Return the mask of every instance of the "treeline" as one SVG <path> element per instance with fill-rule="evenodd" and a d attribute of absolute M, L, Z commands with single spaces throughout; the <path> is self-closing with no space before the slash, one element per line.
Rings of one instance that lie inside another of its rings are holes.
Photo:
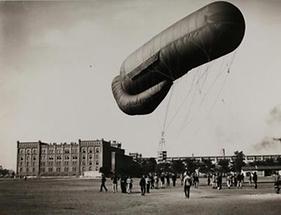
<path fill-rule="evenodd" d="M 15 176 L 15 172 L 11 170 L 7 169 L 0 169 L 0 178 L 3 177 L 14 177 Z"/>
<path fill-rule="evenodd" d="M 116 169 L 116 174 L 121 175 L 125 175 L 135 177 L 140 177 L 143 175 L 147 175 L 150 173 L 154 173 L 159 175 L 164 172 L 165 173 L 173 173 L 179 175 L 187 171 L 191 172 L 195 172 L 195 170 L 199 170 L 199 172 L 206 175 L 212 173 L 216 172 L 220 172 L 224 174 L 230 172 L 241 172 L 242 167 L 245 165 L 244 159 L 244 155 L 242 151 L 237 151 L 234 153 L 235 157 L 232 162 L 227 159 L 223 159 L 219 160 L 217 164 L 215 164 L 209 159 L 207 159 L 200 161 L 190 158 L 183 160 L 175 160 L 168 162 L 161 163 L 157 163 L 155 158 L 141 159 L 136 162 L 131 163 L 129 166 L 123 167 Z M 105 173 L 107 175 L 112 174 L 105 169 L 101 168 L 101 172 Z"/>

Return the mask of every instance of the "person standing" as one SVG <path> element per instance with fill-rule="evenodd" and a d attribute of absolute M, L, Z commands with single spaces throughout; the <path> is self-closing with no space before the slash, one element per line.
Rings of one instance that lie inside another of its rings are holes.
<path fill-rule="evenodd" d="M 164 188 L 165 186 L 165 175 L 162 171 L 160 178 L 161 182 L 161 188 Z"/>
<path fill-rule="evenodd" d="M 258 179 L 257 174 L 255 171 L 253 174 L 253 180 L 255 189 L 257 189 L 257 181 Z"/>
<path fill-rule="evenodd" d="M 143 175 L 139 183 L 139 184 L 141 188 L 141 195 L 145 195 L 146 185 L 146 183 L 145 176 Z"/>
<path fill-rule="evenodd" d="M 116 174 L 114 174 L 112 178 L 112 188 L 114 193 L 117 192 L 118 192 L 118 186 L 117 188 L 118 178 Z"/>
<path fill-rule="evenodd" d="M 229 190 L 231 186 L 231 176 L 229 173 L 226 178 L 227 186 Z"/>
<path fill-rule="evenodd" d="M 207 185 L 210 186 L 211 178 L 210 174 L 208 174 L 207 179 Z"/>
<path fill-rule="evenodd" d="M 170 173 L 168 171 L 166 174 L 166 182 L 168 188 L 170 185 Z"/>
<path fill-rule="evenodd" d="M 128 176 L 127 180 L 126 178 L 127 188 L 127 193 L 129 194 L 131 192 L 132 186 L 132 180 L 130 176 Z"/>
<path fill-rule="evenodd" d="M 249 173 L 249 183 L 251 186 L 252 182 L 252 175 L 250 171 Z"/>
<path fill-rule="evenodd" d="M 275 178 L 274 187 L 277 194 L 281 193 L 280 192 L 281 179 L 279 173 L 277 172 L 275 176 Z"/>
<path fill-rule="evenodd" d="M 104 191 L 103 190 L 104 188 L 107 193 L 108 190 L 105 185 L 106 179 L 105 175 L 103 173 L 102 176 L 100 189 L 100 192 Z"/>
<path fill-rule="evenodd" d="M 146 192 L 149 193 L 150 191 L 150 177 L 148 175 L 145 177 L 146 187 Z"/>
<path fill-rule="evenodd" d="M 120 183 L 121 187 L 121 191 L 122 193 L 126 193 L 126 183 L 127 177 L 123 175 L 122 177 L 121 175 L 121 182 Z"/>
<path fill-rule="evenodd" d="M 184 191 L 186 198 L 189 198 L 190 196 L 190 190 L 191 182 L 191 178 L 187 172 L 184 174 L 183 183 L 184 187 Z"/>
<path fill-rule="evenodd" d="M 173 187 L 175 187 L 176 186 L 177 174 L 175 173 L 172 174 Z"/>

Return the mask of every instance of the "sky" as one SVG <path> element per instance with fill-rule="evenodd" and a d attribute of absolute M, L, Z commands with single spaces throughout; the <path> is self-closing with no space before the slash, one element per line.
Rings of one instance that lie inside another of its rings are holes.
<path fill-rule="evenodd" d="M 156 156 L 163 127 L 165 132 L 165 148 L 168 152 L 168 156 L 221 155 L 223 147 L 227 155 L 231 155 L 237 150 L 250 154 L 270 153 L 281 154 L 281 142 L 271 138 L 281 138 L 281 72 L 280 68 L 281 34 L 281 0 L 234 0 L 230 1 L 240 9 L 244 16 L 246 24 L 245 36 L 240 46 L 233 52 L 214 61 L 194 69 L 176 81 L 166 98 L 152 114 L 141 116 L 128 116 L 119 109 L 112 95 L 111 84 L 113 78 L 119 74 L 121 65 L 127 56 L 154 36 L 180 19 L 213 1 L 209 0 L 134 0 L 99 1 L 29 2 L 0 2 L 0 164 L 7 168 L 16 169 L 16 141 L 71 142 L 76 142 L 80 139 L 100 139 L 120 141 L 126 152 L 140 152 L 145 157 Z"/>

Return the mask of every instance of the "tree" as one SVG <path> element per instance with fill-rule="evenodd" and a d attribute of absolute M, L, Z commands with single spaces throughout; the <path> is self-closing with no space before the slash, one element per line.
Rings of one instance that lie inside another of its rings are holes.
<path fill-rule="evenodd" d="M 229 160 L 227 159 L 223 159 L 218 161 L 218 166 L 219 164 L 222 173 L 228 173 L 230 171 L 229 164 Z"/>
<path fill-rule="evenodd" d="M 234 158 L 232 162 L 231 161 L 232 167 L 232 171 L 239 172 L 241 172 L 242 167 L 245 166 L 244 158 L 245 156 L 243 153 L 243 151 L 235 151 L 234 154 Z"/>
<path fill-rule="evenodd" d="M 201 163 L 200 164 L 200 172 L 208 174 L 207 173 L 213 172 L 212 171 L 215 167 L 215 166 L 210 159 L 203 159 Z"/>
<path fill-rule="evenodd" d="M 180 160 L 173 160 L 172 163 L 171 167 L 173 172 L 180 174 L 184 172 L 184 165 L 182 161 Z"/>
<path fill-rule="evenodd" d="M 144 160 L 141 164 L 141 166 L 143 174 L 146 174 L 151 173 L 156 171 L 157 162 L 156 162 L 155 158 L 150 158 L 146 160 Z"/>
<path fill-rule="evenodd" d="M 166 162 L 162 163 L 158 163 L 156 169 L 157 174 L 159 174 L 163 172 L 169 172 L 171 169 L 171 164 Z"/>
<path fill-rule="evenodd" d="M 184 162 L 185 166 L 185 169 L 190 172 L 192 173 L 193 172 L 199 167 L 199 163 L 197 162 L 193 159 L 187 158 Z"/>

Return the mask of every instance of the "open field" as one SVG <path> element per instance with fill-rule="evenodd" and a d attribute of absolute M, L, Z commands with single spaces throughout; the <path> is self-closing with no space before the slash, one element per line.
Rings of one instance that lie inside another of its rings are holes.
<path fill-rule="evenodd" d="M 186 199 L 180 185 L 176 187 L 154 190 L 144 196 L 140 195 L 138 184 L 139 180 L 135 178 L 133 193 L 129 194 L 117 193 L 112 193 L 111 188 L 111 183 L 107 179 L 108 192 L 99 192 L 100 182 L 96 180 L 84 179 L 30 179 L 26 181 L 22 180 L 0 180 L 0 215 L 23 214 L 29 215 L 48 214 L 134 214 L 174 214 L 217 214 L 225 215 L 236 214 L 252 214 L 267 214 L 265 215 L 281 214 L 281 194 L 274 194 L 273 183 L 261 183 L 256 190 L 251 186 L 247 185 L 241 189 L 234 188 L 230 189 L 225 188 L 221 190 L 212 189 L 206 185 L 191 189 L 191 199 Z"/>

